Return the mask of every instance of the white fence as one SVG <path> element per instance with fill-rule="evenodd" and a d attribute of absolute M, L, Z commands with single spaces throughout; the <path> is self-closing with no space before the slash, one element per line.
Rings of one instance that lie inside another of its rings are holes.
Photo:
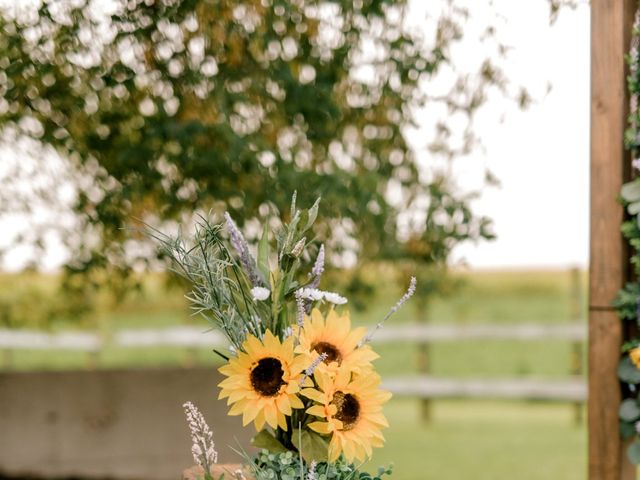
<path fill-rule="evenodd" d="M 96 353 L 106 347 L 142 348 L 162 346 L 188 348 L 207 348 L 224 347 L 227 343 L 221 333 L 196 327 L 185 326 L 154 330 L 120 330 L 107 337 L 95 333 L 79 332 L 48 333 L 36 331 L 12 330 L 0 330 L 0 351 L 8 352 L 25 349 L 48 350 L 72 350 Z M 384 386 L 396 395 L 426 398 L 494 398 L 529 399 L 581 402 L 586 401 L 587 391 L 585 380 L 577 375 L 558 380 L 547 380 L 524 378 L 500 379 L 463 379 L 441 378 L 423 374 L 419 376 L 391 378 L 385 381 Z M 563 340 L 579 345 L 586 339 L 586 323 L 555 325 L 530 324 L 517 325 L 402 325 L 385 328 L 377 332 L 373 339 L 375 344 L 396 343 L 426 344 L 451 341 L 500 340 L 524 341 L 545 340 Z M 577 357 L 578 367 L 575 373 L 579 374 L 582 369 L 579 351 Z"/>
<path fill-rule="evenodd" d="M 45 349 L 50 350 L 63 349 L 83 351 L 98 351 L 106 346 L 127 347 L 149 347 L 164 346 L 198 348 L 203 347 L 221 347 L 226 345 L 225 338 L 220 332 L 185 326 L 151 330 L 118 330 L 108 337 L 95 333 L 77 332 L 48 333 L 39 331 L 17 330 L 0 330 L 0 349 L 16 350 L 25 349 Z M 586 339 L 586 325 L 581 323 L 558 325 L 525 324 L 519 325 L 404 325 L 389 327 L 379 330 L 373 338 L 373 343 L 426 343 L 488 339 L 526 341 L 551 339 L 555 340 L 582 341 Z"/>

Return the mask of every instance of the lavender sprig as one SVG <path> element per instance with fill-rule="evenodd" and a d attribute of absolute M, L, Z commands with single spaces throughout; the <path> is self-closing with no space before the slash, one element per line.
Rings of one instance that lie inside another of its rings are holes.
<path fill-rule="evenodd" d="M 311 376 L 312 376 L 317 367 L 324 361 L 327 359 L 328 355 L 325 353 L 321 353 L 311 364 L 306 370 L 300 382 L 300 385 L 303 385 L 306 380 Z"/>
<path fill-rule="evenodd" d="M 307 473 L 306 480 L 317 480 L 316 471 L 317 461 L 313 460 L 310 465 Z"/>
<path fill-rule="evenodd" d="M 301 289 L 297 289 L 295 293 L 296 305 L 297 310 L 296 319 L 297 325 L 302 328 L 304 324 L 304 319 L 306 312 L 305 298 L 302 295 Z"/>
<path fill-rule="evenodd" d="M 359 348 L 371 341 L 376 332 L 383 327 L 385 322 L 394 314 L 414 295 L 416 288 L 417 281 L 415 277 L 411 277 L 409 287 L 405 293 L 396 304 L 395 304 L 381 321 L 377 323 L 373 330 L 364 337 L 358 345 Z"/>
<path fill-rule="evenodd" d="M 190 429 L 192 442 L 193 443 L 191 451 L 195 462 L 205 470 L 205 474 L 208 474 L 213 464 L 217 463 L 218 455 L 213 440 L 213 436 L 211 431 L 203 416 L 194 404 L 190 402 L 186 402 L 183 406 L 184 407 L 188 425 Z"/>
<path fill-rule="evenodd" d="M 227 211 L 224 214 L 226 225 L 230 235 L 230 239 L 233 246 L 240 258 L 240 262 L 248 276 L 253 287 L 264 285 L 256 269 L 256 263 L 249 250 L 248 245 L 243 235 Z"/>

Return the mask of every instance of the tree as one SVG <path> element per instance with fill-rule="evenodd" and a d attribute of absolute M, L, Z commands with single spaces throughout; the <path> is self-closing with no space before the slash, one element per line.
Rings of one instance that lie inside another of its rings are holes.
<path fill-rule="evenodd" d="M 74 253 L 67 266 L 70 280 L 79 274 L 78 287 L 127 274 L 135 262 L 153 257 L 127 229 L 141 220 L 157 225 L 188 225 L 194 211 L 229 211 L 236 220 L 271 214 L 287 215 L 291 194 L 297 190 L 300 205 L 309 205 L 320 194 L 324 219 L 314 232 L 339 248 L 357 250 L 362 259 L 409 257 L 428 265 L 445 266 L 452 247 L 457 243 L 491 236 L 489 219 L 472 214 L 470 194 L 459 191 L 447 173 L 446 162 L 471 151 L 476 141 L 471 124 L 492 89 L 526 104 L 529 99 L 524 91 L 513 92 L 490 51 L 473 74 L 457 72 L 451 48 L 462 39 L 469 11 L 452 1 L 442 2 L 427 32 L 407 24 L 407 1 L 383 0 L 241 0 L 134 0 L 114 2 L 110 11 L 98 2 L 76 0 L 72 2 L 49 1 L 35 7 L 3 8 L 0 18 L 0 125 L 5 143 L 30 139 L 46 151 L 54 151 L 66 162 L 74 188 L 73 208 L 78 224 L 60 236 Z M 434 158 L 444 159 L 443 168 L 420 169 L 405 136 L 419 109 L 441 109 L 433 137 L 424 140 Z M 8 173 L 0 190 L 0 214 L 28 210 L 32 202 L 21 193 Z M 504 56 L 506 50 L 495 37 L 495 26 L 487 25 L 481 36 L 488 49 Z M 38 192 L 49 203 L 57 202 L 56 177 Z M 444 93 L 430 93 L 430 82 L 454 73 Z M 48 225 L 46 231 L 32 235 L 36 246 L 59 225 Z"/>

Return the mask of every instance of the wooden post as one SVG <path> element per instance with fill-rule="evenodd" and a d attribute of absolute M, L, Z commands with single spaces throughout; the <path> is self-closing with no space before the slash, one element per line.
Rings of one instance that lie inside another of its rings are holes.
<path fill-rule="evenodd" d="M 425 341 L 421 341 L 418 345 L 418 371 L 421 376 L 425 376 L 429 374 L 430 368 L 429 344 Z M 416 320 L 420 323 L 427 323 L 428 319 L 427 302 L 422 298 L 418 296 L 416 303 Z M 421 418 L 424 424 L 431 422 L 432 411 L 431 399 L 424 397 L 420 399 L 421 405 Z"/>
<path fill-rule="evenodd" d="M 577 267 L 572 267 L 570 273 L 570 318 L 572 322 L 576 323 L 584 321 L 583 312 L 583 297 L 581 275 L 581 270 Z M 572 342 L 571 347 L 570 372 L 571 376 L 580 377 L 583 375 L 583 343 L 580 339 Z M 574 403 L 574 421 L 577 427 L 583 424 L 583 403 L 578 401 Z"/>
<path fill-rule="evenodd" d="M 620 226 L 623 219 L 623 210 L 617 199 L 621 185 L 629 176 L 629 158 L 622 145 L 629 102 L 626 86 L 627 69 L 624 58 L 629 46 L 636 4 L 636 0 L 592 0 L 591 5 L 591 231 L 590 264 L 589 337 L 589 391 L 588 412 L 589 434 L 589 480 L 635 480 L 635 468 L 626 460 L 625 447 L 619 436 L 618 410 L 621 394 L 616 372 L 623 336 L 622 325 L 611 305 L 615 294 L 629 276 L 629 265 L 626 245 L 620 233 Z"/>

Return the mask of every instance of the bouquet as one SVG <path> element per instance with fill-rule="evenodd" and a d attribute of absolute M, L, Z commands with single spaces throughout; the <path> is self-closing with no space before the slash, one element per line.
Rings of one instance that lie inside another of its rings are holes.
<path fill-rule="evenodd" d="M 297 209 L 294 193 L 289 221 L 272 231 L 269 221 L 263 226 L 254 257 L 247 242 L 229 214 L 225 213 L 223 222 L 214 225 L 202 217 L 198 220 L 193 238 L 169 237 L 155 230 L 150 232 L 173 262 L 173 269 L 189 281 L 192 287 L 188 297 L 195 312 L 202 315 L 217 329 L 224 333 L 229 343 L 228 351 L 215 351 L 225 361 L 220 371 L 225 378 L 220 384 L 219 399 L 225 399 L 229 407 L 228 414 L 241 416 L 243 425 L 253 424 L 257 433 L 251 443 L 262 450 L 253 457 L 240 450 L 255 479 L 374 479 L 391 472 L 383 467 L 376 475 L 360 472 L 360 467 L 384 441 L 382 431 L 388 424 L 382 408 L 392 395 L 380 388 L 381 380 L 372 363 L 378 356 L 369 344 L 374 333 L 415 291 L 415 278 L 411 279 L 409 291 L 369 333 L 365 327 L 352 328 L 346 298 L 336 293 L 319 289 L 325 263 L 325 249 L 307 238 L 318 213 L 319 199 L 310 209 Z M 210 429 L 193 404 L 185 404 L 194 442 L 193 455 L 210 480 L 212 465 L 217 459 Z M 311 267 L 307 274 L 301 270 L 305 265 Z M 233 474 L 241 479 L 244 474 L 239 471 Z"/>

